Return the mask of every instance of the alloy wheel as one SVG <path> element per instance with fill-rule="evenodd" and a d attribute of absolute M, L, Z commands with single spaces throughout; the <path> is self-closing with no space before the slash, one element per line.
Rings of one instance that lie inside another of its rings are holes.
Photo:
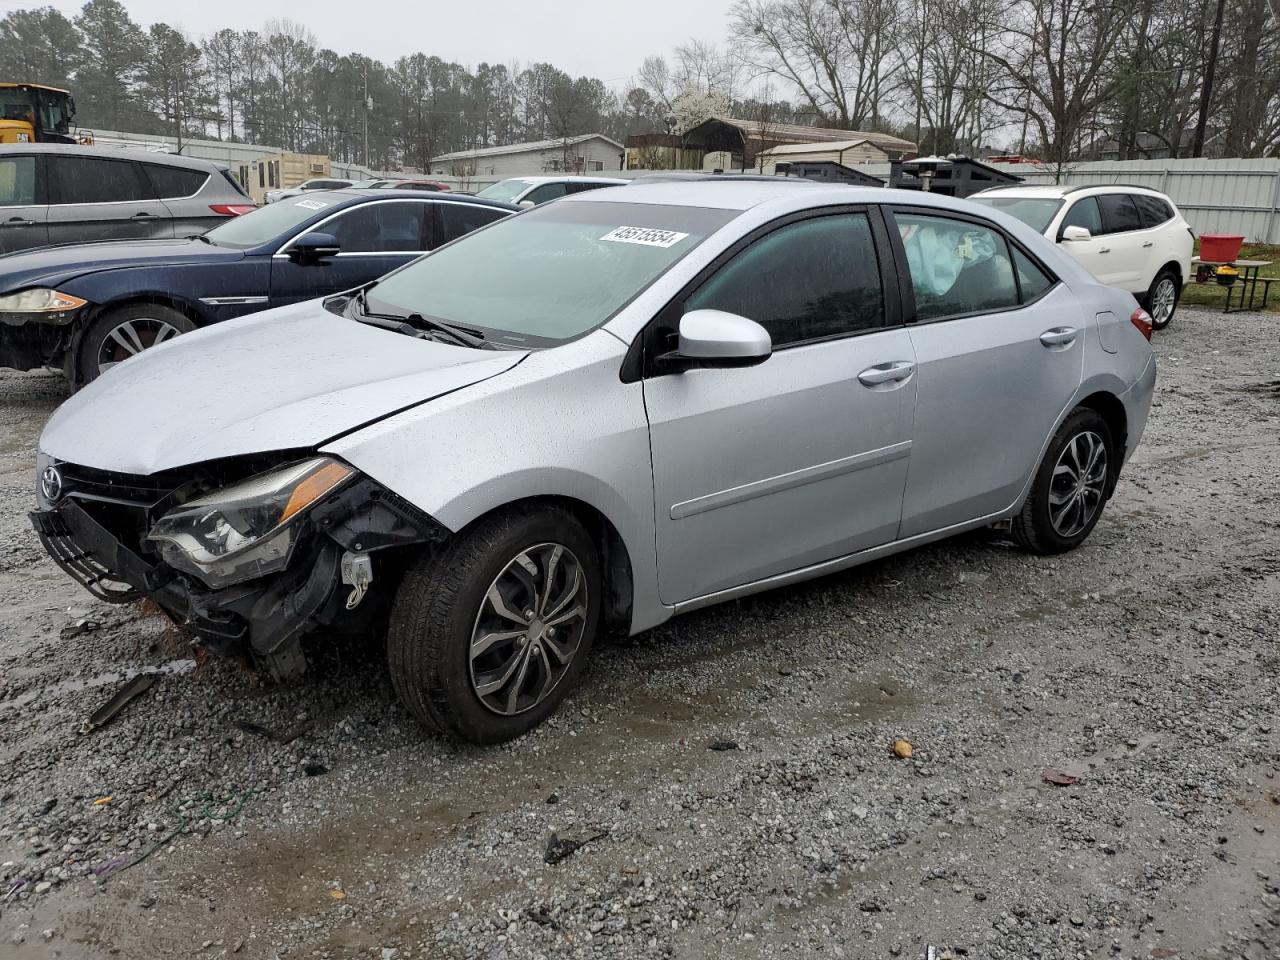
<path fill-rule="evenodd" d="M 510 717 L 534 708 L 552 692 L 568 670 L 580 646 L 587 623 L 589 597 L 586 578 L 578 558 L 563 544 L 544 543 L 525 549 L 507 563 L 486 591 L 474 624 L 469 651 L 470 678 L 474 692 L 489 710 Z"/>
<path fill-rule="evenodd" d="M 1104 495 L 1108 467 L 1106 446 L 1100 435 L 1092 431 L 1085 431 L 1075 435 L 1060 454 L 1051 479 L 1049 495 L 1049 517 L 1054 530 L 1063 538 L 1072 538 L 1086 528 L 1101 507 Z"/>
<path fill-rule="evenodd" d="M 1151 314 L 1154 325 L 1161 326 L 1168 323 L 1171 318 L 1176 304 L 1177 294 L 1176 285 L 1172 279 L 1165 277 L 1157 284 L 1151 300 Z"/>
<path fill-rule="evenodd" d="M 154 318 L 141 317 L 123 321 L 108 332 L 98 352 L 97 363 L 99 373 L 104 372 L 130 357 L 180 334 L 179 330 L 169 322 Z"/>

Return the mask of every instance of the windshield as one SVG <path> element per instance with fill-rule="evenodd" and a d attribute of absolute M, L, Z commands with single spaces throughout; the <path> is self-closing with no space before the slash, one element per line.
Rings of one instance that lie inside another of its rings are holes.
<path fill-rule="evenodd" d="M 601 325 L 710 234 L 737 215 L 737 211 L 678 206 L 576 201 L 546 205 L 491 225 L 437 251 L 384 278 L 368 290 L 366 297 L 371 312 L 403 316 L 416 313 L 511 343 L 544 347 L 573 339 Z"/>
<path fill-rule="evenodd" d="M 512 203 L 517 196 L 533 185 L 531 181 L 520 179 L 508 179 L 495 184 L 478 193 L 479 197 Z"/>
<path fill-rule="evenodd" d="M 1040 198 L 991 195 L 970 196 L 969 200 L 997 209 L 1022 221 L 1039 233 L 1044 233 L 1063 202 L 1060 198 Z"/>
<path fill-rule="evenodd" d="M 241 216 L 230 219 L 204 234 L 207 239 L 219 245 L 245 249 L 259 246 L 272 240 L 300 225 L 321 211 L 333 206 L 340 198 L 329 198 L 323 193 L 285 199 L 259 208 Z"/>

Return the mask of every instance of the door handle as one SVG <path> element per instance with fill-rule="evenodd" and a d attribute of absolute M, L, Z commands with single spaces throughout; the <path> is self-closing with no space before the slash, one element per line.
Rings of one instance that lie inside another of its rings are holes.
<path fill-rule="evenodd" d="M 1110 248 L 1106 247 L 1101 247 L 1098 252 L 1101 254 L 1106 254 L 1110 252 Z"/>
<path fill-rule="evenodd" d="M 1078 329 L 1069 327 L 1057 327 L 1046 331 L 1040 335 L 1040 341 L 1046 348 L 1063 347 L 1068 346 L 1075 341 L 1078 335 Z"/>
<path fill-rule="evenodd" d="M 19 217 L 12 217 L 4 222 L 2 226 L 11 227 L 17 227 L 34 225 L 35 221 L 30 219 L 26 219 Z"/>
<path fill-rule="evenodd" d="M 1144 248 L 1149 248 L 1153 246 L 1153 242 L 1151 241 L 1147 241 L 1142 244 L 1143 249 Z"/>
<path fill-rule="evenodd" d="M 857 377 L 864 386 L 871 387 L 893 382 L 903 382 L 911 376 L 915 367 L 914 363 L 906 361 L 899 361 L 875 365 L 861 372 Z"/>
<path fill-rule="evenodd" d="M 136 213 L 130 219 L 139 220 L 157 219 L 157 215 L 143 211 Z"/>

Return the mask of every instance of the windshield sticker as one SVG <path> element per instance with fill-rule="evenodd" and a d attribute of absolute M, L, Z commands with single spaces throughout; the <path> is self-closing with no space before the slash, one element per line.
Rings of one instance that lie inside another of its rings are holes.
<path fill-rule="evenodd" d="M 665 248 L 670 248 L 690 235 L 689 234 L 675 231 L 653 228 L 644 228 L 628 226 L 619 226 L 599 239 L 603 241 L 628 243 Z"/>
<path fill-rule="evenodd" d="M 320 210 L 329 206 L 329 203 L 323 201 L 312 199 L 301 200 L 296 202 L 295 206 L 312 210 Z"/>

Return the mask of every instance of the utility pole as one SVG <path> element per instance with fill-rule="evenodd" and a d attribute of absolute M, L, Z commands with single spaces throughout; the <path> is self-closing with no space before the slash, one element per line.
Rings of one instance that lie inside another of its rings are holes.
<path fill-rule="evenodd" d="M 364 126 L 363 135 L 364 157 L 364 165 L 368 173 L 370 168 L 369 160 L 368 127 L 369 114 L 372 108 L 372 102 L 369 96 L 368 89 L 368 69 L 366 64 L 363 71 L 364 91 Z"/>

